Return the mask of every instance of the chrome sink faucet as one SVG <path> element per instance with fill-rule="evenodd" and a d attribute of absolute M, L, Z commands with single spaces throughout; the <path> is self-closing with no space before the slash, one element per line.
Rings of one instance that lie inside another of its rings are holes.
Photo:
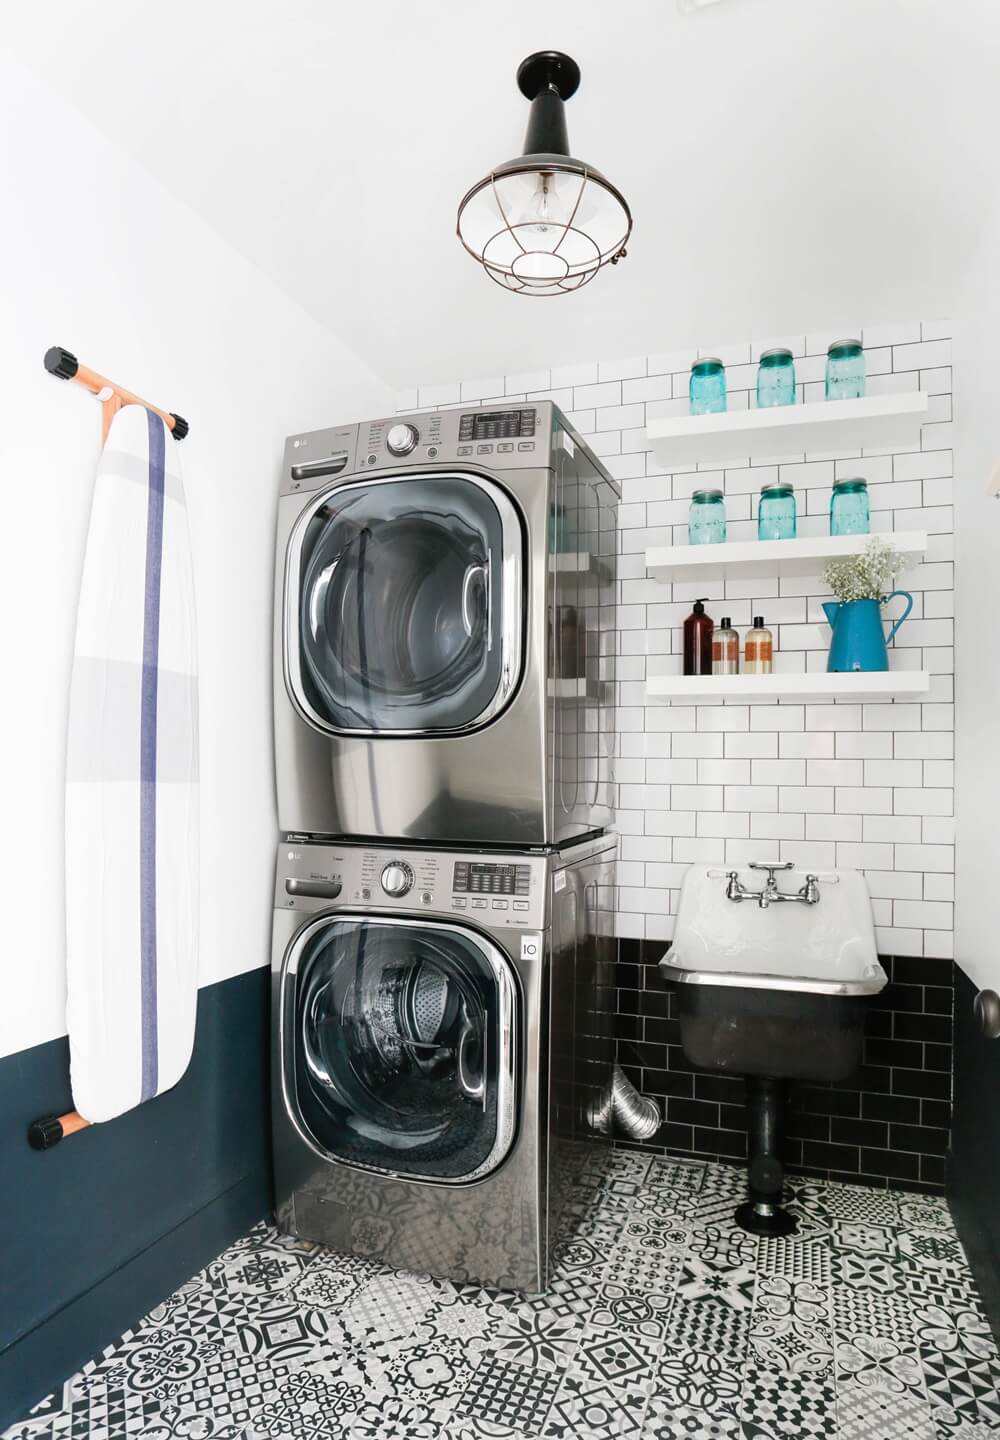
<path fill-rule="evenodd" d="M 749 890 L 740 881 L 736 870 L 728 872 L 726 895 L 729 900 L 738 903 L 746 899 L 755 900 L 761 909 L 767 909 L 771 903 L 782 903 L 791 902 L 813 905 L 819 903 L 820 898 L 818 878 L 815 874 L 807 874 L 805 883 L 795 894 L 779 893 L 774 877 L 777 870 L 785 871 L 794 869 L 794 861 L 779 863 L 749 862 L 750 869 L 767 871 L 767 879 L 760 891 Z"/>

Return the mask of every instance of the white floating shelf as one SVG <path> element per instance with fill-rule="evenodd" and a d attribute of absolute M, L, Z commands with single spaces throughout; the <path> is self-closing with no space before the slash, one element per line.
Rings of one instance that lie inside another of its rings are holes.
<path fill-rule="evenodd" d="M 747 703 L 759 700 L 840 700 L 851 701 L 917 697 L 929 691 L 929 673 L 924 671 L 831 673 L 818 671 L 794 674 L 782 673 L 723 676 L 658 676 L 647 679 L 646 685 L 648 698 L 691 703 L 726 700 Z"/>
<path fill-rule="evenodd" d="M 549 570 L 554 573 L 563 574 L 591 575 L 601 579 L 606 579 L 609 573 L 607 563 L 599 557 L 589 552 L 563 552 L 559 551 L 549 555 Z"/>
<path fill-rule="evenodd" d="M 648 422 L 646 435 L 659 463 L 670 466 L 685 466 L 707 461 L 766 458 L 849 449 L 897 447 L 905 448 L 919 444 L 920 425 L 929 411 L 928 395 L 921 391 L 869 396 L 858 399 L 814 402 L 786 406 L 730 411 L 711 415 L 672 417 Z"/>
<path fill-rule="evenodd" d="M 605 684 L 598 679 L 578 678 L 555 678 L 548 681 L 547 692 L 550 697 L 564 701 L 587 702 L 598 702 L 604 698 Z"/>
<path fill-rule="evenodd" d="M 700 576 L 753 578 L 762 576 L 818 574 L 829 560 L 861 554 L 871 536 L 824 536 L 791 540 L 730 542 L 715 544 L 653 547 L 646 551 L 647 570 L 652 577 L 665 583 L 681 580 L 695 580 Z M 890 532 L 877 537 L 891 542 L 900 552 L 914 559 L 927 551 L 927 537 L 925 532 Z"/>

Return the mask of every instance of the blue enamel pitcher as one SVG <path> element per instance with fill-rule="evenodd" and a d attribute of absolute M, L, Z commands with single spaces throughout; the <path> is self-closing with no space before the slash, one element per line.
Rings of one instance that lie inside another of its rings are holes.
<path fill-rule="evenodd" d="M 827 666 L 827 672 L 888 671 L 887 641 L 884 634 L 881 605 L 898 596 L 906 600 L 906 608 L 892 626 L 888 638 L 891 643 L 899 628 L 909 615 L 913 605 L 913 597 L 908 591 L 895 590 L 881 600 L 863 599 L 843 603 L 834 601 L 824 603 L 823 608 L 833 631 Z"/>

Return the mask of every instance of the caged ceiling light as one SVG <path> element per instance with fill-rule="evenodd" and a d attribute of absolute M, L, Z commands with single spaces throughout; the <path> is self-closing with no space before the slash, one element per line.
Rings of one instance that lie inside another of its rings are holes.
<path fill-rule="evenodd" d="M 630 209 L 622 194 L 598 171 L 570 155 L 563 103 L 577 91 L 581 70 L 570 57 L 558 51 L 542 51 L 525 58 L 517 72 L 518 87 L 531 104 L 523 155 L 496 167 L 468 191 L 459 205 L 457 233 L 465 248 L 500 286 L 516 294 L 556 295 L 580 289 L 606 264 L 624 259 L 632 225 Z"/>

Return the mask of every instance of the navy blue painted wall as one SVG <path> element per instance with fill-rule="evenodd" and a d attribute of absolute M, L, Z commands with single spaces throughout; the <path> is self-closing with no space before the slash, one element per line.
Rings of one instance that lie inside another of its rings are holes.
<path fill-rule="evenodd" d="M 262 968 L 200 991 L 194 1055 L 183 1080 L 170 1092 L 121 1117 L 72 1136 L 48 1152 L 36 1153 L 26 1143 L 27 1126 L 37 1116 L 72 1109 L 65 1038 L 0 1059 L 0 1431 L 122 1332 L 271 1208 L 268 1066 L 268 971 Z"/>
<path fill-rule="evenodd" d="M 1000 1142 L 1000 1039 L 986 1039 L 974 1021 L 973 1006 L 976 989 L 963 972 L 956 966 L 954 1108 L 949 1176 L 949 1199 L 959 1234 L 966 1251 L 994 1331 L 1000 1341 Z"/>

